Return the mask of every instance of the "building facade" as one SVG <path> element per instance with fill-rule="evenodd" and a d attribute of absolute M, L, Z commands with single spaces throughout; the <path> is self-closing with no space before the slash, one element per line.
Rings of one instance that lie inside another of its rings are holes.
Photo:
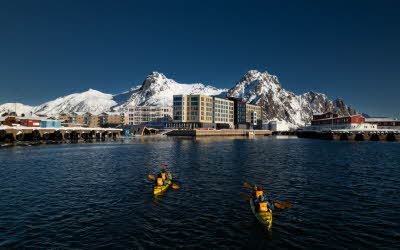
<path fill-rule="evenodd" d="M 376 124 L 366 123 L 364 117 L 358 114 L 359 115 L 346 116 L 340 117 L 336 114 L 329 112 L 322 114 L 314 114 L 310 129 L 321 130 L 376 130 L 377 128 Z"/>
<path fill-rule="evenodd" d="M 116 127 L 120 125 L 125 125 L 125 117 L 124 113 L 116 112 L 104 112 L 99 115 L 100 128 L 101 127 Z"/>
<path fill-rule="evenodd" d="M 250 125 L 250 128 L 256 128 L 262 126 L 262 111 L 261 106 L 255 105 L 250 104 L 246 103 L 246 123 Z"/>
<path fill-rule="evenodd" d="M 20 124 L 21 126 L 30 127 L 40 127 L 40 125 L 41 119 L 33 118 L 21 118 L 20 120 Z"/>
<path fill-rule="evenodd" d="M 127 118 L 127 124 L 130 125 L 154 124 L 161 124 L 169 122 L 172 120 L 173 112 L 173 108 L 168 106 L 128 106 L 125 115 Z"/>
<path fill-rule="evenodd" d="M 57 120 L 41 120 L 40 123 L 40 127 L 43 128 L 60 128 L 61 126 L 61 121 Z"/>
<path fill-rule="evenodd" d="M 285 121 L 273 120 L 274 121 L 270 121 L 268 125 L 268 129 L 274 132 L 285 132 L 290 130 L 290 129 L 288 125 Z"/>
<path fill-rule="evenodd" d="M 216 128 L 234 128 L 234 102 L 230 100 L 214 97 L 213 98 L 213 121 L 216 125 L 217 124 Z"/>
<path fill-rule="evenodd" d="M 376 125 L 378 129 L 389 129 L 400 130 L 400 120 L 396 120 L 392 118 L 384 117 L 374 117 L 372 118 L 365 118 L 365 122 L 370 124 L 374 124 Z"/>
<path fill-rule="evenodd" d="M 234 102 L 234 125 L 236 129 L 262 129 L 262 110 L 261 106 L 249 104 L 237 98 L 228 98 Z"/>
<path fill-rule="evenodd" d="M 174 127 L 201 128 L 233 128 L 234 124 L 234 102 L 230 100 L 214 97 L 203 95 L 173 95 L 173 124 L 170 124 Z"/>
<path fill-rule="evenodd" d="M 84 124 L 84 116 L 85 112 L 73 112 L 69 114 L 69 122 L 73 124 L 75 124 L 79 126 L 83 126 Z"/>

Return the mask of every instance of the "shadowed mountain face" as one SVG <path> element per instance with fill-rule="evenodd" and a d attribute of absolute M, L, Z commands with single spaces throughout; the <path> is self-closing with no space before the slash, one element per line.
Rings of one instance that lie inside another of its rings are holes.
<path fill-rule="evenodd" d="M 284 89 L 279 82 L 277 77 L 266 72 L 260 72 L 253 70 L 246 72 L 243 78 L 230 89 L 220 89 L 200 83 L 191 83 L 193 84 L 180 83 L 168 78 L 163 74 L 155 72 L 146 77 L 142 84 L 132 88 L 123 93 L 114 95 L 104 93 L 91 89 L 87 91 L 58 98 L 35 107 L 29 107 L 29 111 L 42 114 L 55 115 L 74 111 L 79 112 L 86 112 L 99 113 L 112 110 L 124 111 L 127 105 L 150 106 L 172 106 L 172 102 L 173 95 L 178 95 L 201 94 L 222 97 L 234 97 L 239 98 L 249 103 L 261 105 L 263 109 L 263 120 L 278 120 L 285 121 L 293 127 L 303 126 L 311 120 L 313 113 L 317 113 L 332 111 L 342 115 L 351 115 L 357 113 L 354 109 L 346 105 L 342 99 L 332 101 L 324 94 L 318 93 L 311 91 L 301 95 L 297 95 Z M 0 114 L 4 113 L 12 107 L 17 107 L 17 113 L 27 112 L 27 106 L 10 104 L 4 104 L 0 106 Z"/>

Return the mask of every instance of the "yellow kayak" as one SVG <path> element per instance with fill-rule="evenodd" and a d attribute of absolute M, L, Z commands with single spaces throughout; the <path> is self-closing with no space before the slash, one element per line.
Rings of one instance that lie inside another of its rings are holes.
<path fill-rule="evenodd" d="M 168 176 L 169 180 L 166 180 L 167 185 L 161 186 L 156 186 L 155 184 L 154 188 L 154 192 L 153 190 L 154 195 L 162 195 L 172 184 L 172 175 L 169 171 L 168 173 Z"/>
<path fill-rule="evenodd" d="M 250 199 L 250 206 L 253 213 L 258 220 L 265 226 L 266 226 L 267 230 L 271 230 L 272 224 L 272 210 L 270 209 L 266 212 L 262 212 L 256 211 L 256 209 L 254 203 L 252 199 Z"/>

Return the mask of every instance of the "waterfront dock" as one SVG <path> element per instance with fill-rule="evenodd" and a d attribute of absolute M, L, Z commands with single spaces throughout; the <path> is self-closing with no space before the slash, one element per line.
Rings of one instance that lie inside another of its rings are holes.
<path fill-rule="evenodd" d="M 356 141 L 400 141 L 400 131 L 396 130 L 386 130 L 380 129 L 382 130 L 340 130 L 318 131 L 298 131 L 296 135 L 300 138 L 327 139 L 325 140 Z"/>
<path fill-rule="evenodd" d="M 260 135 L 263 136 L 267 136 L 272 134 L 272 131 L 268 130 L 252 130 L 230 129 L 214 130 L 196 129 L 178 129 L 170 131 L 168 133 L 164 133 L 168 136 L 251 136 L 255 135 L 256 136 Z"/>
<path fill-rule="evenodd" d="M 40 141 L 75 141 L 82 140 L 86 141 L 97 140 L 103 140 L 103 141 L 107 138 L 115 138 L 122 133 L 122 129 L 108 128 L 95 128 L 73 127 L 47 128 L 34 127 L 14 126 L 0 126 L 0 142 L 5 143 L 11 143 L 21 141 L 31 142 Z"/>

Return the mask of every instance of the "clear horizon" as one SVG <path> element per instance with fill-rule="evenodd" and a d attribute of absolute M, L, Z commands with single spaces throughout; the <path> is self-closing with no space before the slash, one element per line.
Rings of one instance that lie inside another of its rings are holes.
<path fill-rule="evenodd" d="M 277 76 L 283 88 L 297 94 L 312 91 L 324 93 L 331 99 L 342 98 L 347 105 L 373 116 L 388 116 L 400 118 L 400 106 L 398 76 L 400 49 L 400 18 L 397 13 L 400 3 L 396 1 L 336 1 L 328 4 L 313 1 L 291 2 L 268 2 L 264 1 L 240 2 L 182 1 L 144 3 L 140 2 L 82 1 L 77 2 L 57 1 L 42 1 L 40 5 L 33 1 L 7 2 L 0 3 L 0 31 L 4 39 L 0 39 L 0 85 L 2 89 L 0 103 L 16 102 L 34 106 L 73 93 L 85 91 L 90 88 L 111 94 L 118 94 L 142 83 L 146 76 L 153 71 L 157 71 L 180 83 L 201 83 L 219 88 L 230 88 L 249 70 L 265 71 Z"/>

